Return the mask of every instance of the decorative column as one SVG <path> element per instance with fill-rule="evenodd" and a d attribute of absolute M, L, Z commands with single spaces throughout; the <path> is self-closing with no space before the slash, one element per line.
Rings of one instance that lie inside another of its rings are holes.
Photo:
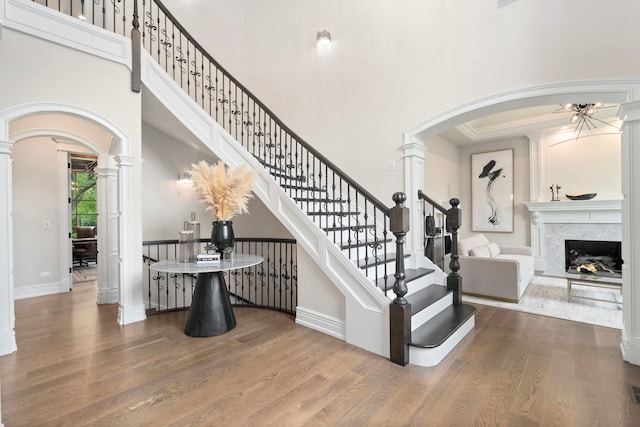
<path fill-rule="evenodd" d="M 98 216 L 97 230 L 99 235 L 98 242 L 98 287 L 97 304 L 110 304 L 119 302 L 119 275 L 118 236 L 119 216 L 118 207 L 117 168 L 96 168 L 97 180 L 98 211 L 104 214 Z"/>
<path fill-rule="evenodd" d="M 135 158 L 131 156 L 120 155 L 115 158 L 118 165 L 118 203 L 119 215 L 118 240 L 119 266 L 120 302 L 118 314 L 118 324 L 123 325 L 146 319 L 144 304 L 142 298 L 142 276 L 141 272 L 142 268 L 141 248 L 134 248 L 135 244 L 141 246 L 141 239 L 135 237 L 140 235 L 140 229 L 135 229 L 133 196 L 136 190 L 139 198 L 140 187 L 139 182 L 135 185 L 134 172 L 133 174 Z M 140 255 L 137 259 L 136 254 Z"/>
<path fill-rule="evenodd" d="M 622 191 L 623 195 L 622 208 L 622 256 L 624 263 L 622 267 L 623 275 L 622 291 L 623 295 L 623 323 L 621 348 L 624 360 L 640 366 L 640 285 L 640 221 L 640 168 L 640 100 L 621 104 L 617 116 L 624 121 L 622 128 Z"/>
<path fill-rule="evenodd" d="M 423 224 L 422 211 L 418 197 L 418 190 L 424 189 L 425 183 L 425 153 L 427 149 L 422 142 L 413 136 L 405 135 L 405 143 L 402 147 L 404 151 L 405 187 L 405 192 L 407 200 L 406 204 L 409 208 L 411 217 L 410 220 L 413 225 L 411 232 L 407 236 L 407 246 L 411 254 L 424 254 L 423 241 Z"/>
<path fill-rule="evenodd" d="M 8 354 L 17 350 L 15 334 L 13 256 L 13 234 L 12 211 L 12 160 L 10 156 L 13 146 L 13 142 L 5 140 L 0 140 L 0 355 Z M 6 138 L 7 129 L 6 122 L 2 121 L 0 125 L 0 138 Z"/>

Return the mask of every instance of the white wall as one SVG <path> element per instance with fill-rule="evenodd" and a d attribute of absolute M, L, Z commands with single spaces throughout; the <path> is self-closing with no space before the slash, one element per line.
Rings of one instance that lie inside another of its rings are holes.
<path fill-rule="evenodd" d="M 427 149 L 425 153 L 425 179 L 423 191 L 430 197 L 446 208 L 450 208 L 449 201 L 452 197 L 460 198 L 460 176 L 459 169 L 460 158 L 459 147 L 440 137 L 437 136 L 425 142 Z"/>
<path fill-rule="evenodd" d="M 548 144 L 548 183 L 561 185 L 560 199 L 565 200 L 565 194 L 576 195 L 590 193 L 597 193 L 597 199 L 622 199 L 621 178 L 621 139 L 618 133 L 609 134 L 588 136 L 577 139 L 562 139 L 560 135 L 551 138 Z M 542 190 L 551 198 L 551 192 L 546 185 Z"/>
<path fill-rule="evenodd" d="M 640 16 L 640 1 L 620 0 L 614 8 L 599 0 L 521 0 L 499 9 L 495 0 L 449 1 L 376 0 L 357 2 L 304 0 L 293 2 L 278 0 L 263 2 L 244 0 L 228 2 L 166 0 L 165 4 L 205 48 L 293 129 L 382 200 L 388 200 L 395 191 L 402 190 L 402 171 L 387 172 L 388 160 L 399 160 L 404 131 L 445 111 L 488 96 L 545 84 L 592 79 L 623 79 L 636 77 L 640 59 L 640 30 L 635 17 Z M 334 43 L 331 53 L 319 56 L 314 47 L 316 32 L 325 28 L 332 32 Z M 597 35 L 587 42 L 576 42 L 576 34 L 583 34 L 586 28 L 598 28 Z"/>
<path fill-rule="evenodd" d="M 14 231 L 14 282 L 17 296 L 21 295 L 21 290 L 55 283 L 52 289 L 57 290 L 61 277 L 59 250 L 61 244 L 60 239 L 61 221 L 69 221 L 69 218 L 60 218 L 60 204 L 63 197 L 60 191 L 59 175 L 61 166 L 58 161 L 57 146 L 50 138 L 39 137 L 23 140 L 15 144 L 12 157 L 14 161 L 13 168 L 13 201 L 14 213 L 13 217 Z M 44 220 L 51 224 L 47 230 L 44 226 Z"/>

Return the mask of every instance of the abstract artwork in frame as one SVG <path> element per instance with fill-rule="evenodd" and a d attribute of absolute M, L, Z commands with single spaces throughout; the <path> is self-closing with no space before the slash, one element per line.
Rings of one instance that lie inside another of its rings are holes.
<path fill-rule="evenodd" d="M 472 196 L 472 231 L 501 232 L 513 232 L 514 213 L 513 206 L 513 187 L 514 183 L 513 166 L 513 149 L 474 154 L 471 155 Z"/>

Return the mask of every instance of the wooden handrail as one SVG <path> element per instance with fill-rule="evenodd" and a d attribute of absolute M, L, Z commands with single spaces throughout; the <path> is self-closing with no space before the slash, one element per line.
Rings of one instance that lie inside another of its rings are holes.
<path fill-rule="evenodd" d="M 436 209 L 442 213 L 446 215 L 448 211 L 448 210 L 441 205 L 436 202 L 428 196 L 421 190 L 418 190 L 418 198 L 423 200 L 427 202 Z"/>

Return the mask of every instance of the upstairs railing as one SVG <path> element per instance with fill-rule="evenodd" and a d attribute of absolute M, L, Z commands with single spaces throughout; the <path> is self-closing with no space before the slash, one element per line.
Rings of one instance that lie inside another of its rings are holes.
<path fill-rule="evenodd" d="M 247 238 L 235 238 L 234 252 L 259 255 L 265 258 L 263 262 L 252 267 L 223 272 L 233 306 L 240 306 L 266 308 L 295 315 L 297 304 L 297 249 L 296 240 L 290 239 Z M 146 288 L 145 307 L 155 313 L 189 308 L 197 277 L 190 274 L 157 273 L 148 268 L 151 263 L 163 260 L 177 258 L 178 240 L 143 241 L 143 282 Z M 201 253 L 205 252 L 210 239 L 200 239 Z"/>
<path fill-rule="evenodd" d="M 144 48 L 184 91 L 187 95 L 223 127 L 268 170 L 281 187 L 347 255 L 351 259 L 356 260 L 370 278 L 386 292 L 386 280 L 393 272 L 387 272 L 387 264 L 382 261 L 388 256 L 387 245 L 392 241 L 388 235 L 389 223 L 388 207 L 380 201 L 290 129 L 270 110 L 213 58 L 184 28 L 159 0 L 139 0 L 137 5 L 135 0 L 33 0 L 39 3 L 76 17 L 83 16 L 86 21 L 127 37 L 133 27 L 136 38 L 141 31 L 141 40 Z M 129 24 L 126 16 L 130 13 L 132 17 Z"/>

